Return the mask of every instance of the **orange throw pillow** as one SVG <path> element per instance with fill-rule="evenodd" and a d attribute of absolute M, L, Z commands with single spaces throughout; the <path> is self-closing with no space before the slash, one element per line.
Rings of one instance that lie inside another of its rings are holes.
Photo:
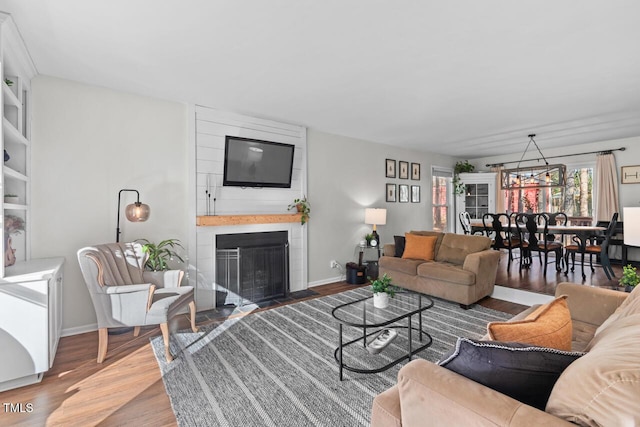
<path fill-rule="evenodd" d="M 571 352 L 572 340 L 572 323 L 570 313 L 566 301 L 567 295 L 561 295 L 553 301 L 538 308 L 521 321 L 507 322 L 492 322 L 487 325 L 488 335 L 491 340 L 517 342 L 530 344 L 542 347 L 548 347 Z"/>
<path fill-rule="evenodd" d="M 437 236 L 423 236 L 410 233 L 405 233 L 405 249 L 403 253 L 402 258 L 430 260 L 434 260 L 435 256 L 435 247 Z"/>

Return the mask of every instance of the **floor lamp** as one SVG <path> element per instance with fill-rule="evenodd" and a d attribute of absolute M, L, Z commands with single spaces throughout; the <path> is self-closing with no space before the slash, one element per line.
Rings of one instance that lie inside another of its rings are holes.
<path fill-rule="evenodd" d="M 126 218 L 131 222 L 144 222 L 149 218 L 150 212 L 149 206 L 140 202 L 140 196 L 138 191 L 133 189 L 121 189 L 118 194 L 117 221 L 116 242 L 119 242 L 119 237 L 121 233 L 120 228 L 120 216 L 121 196 L 123 192 L 135 192 L 137 196 L 137 199 L 135 203 L 127 205 L 125 211 Z"/>

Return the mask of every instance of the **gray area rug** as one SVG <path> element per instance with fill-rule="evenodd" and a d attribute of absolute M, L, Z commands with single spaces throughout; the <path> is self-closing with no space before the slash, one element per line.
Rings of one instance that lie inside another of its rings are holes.
<path fill-rule="evenodd" d="M 378 374 L 358 374 L 344 370 L 344 381 L 340 381 L 334 354 L 338 341 L 338 322 L 331 316 L 331 310 L 339 304 L 371 295 L 369 288 L 361 288 L 334 295 L 288 305 L 202 328 L 198 333 L 187 331 L 172 334 L 171 347 L 176 358 L 171 364 L 165 363 L 162 337 L 151 338 L 151 342 L 162 373 L 163 380 L 179 425 L 190 426 L 368 426 L 373 398 L 379 393 L 396 384 L 397 374 L 404 362 Z M 485 334 L 487 322 L 508 319 L 510 315 L 475 305 L 471 310 L 463 310 L 456 304 L 434 298 L 435 305 L 423 313 L 423 329 L 433 337 L 433 344 L 416 356 L 435 362 L 453 347 L 458 337 L 479 338 Z M 407 350 L 406 334 L 401 333 L 382 353 L 373 356 L 359 347 L 345 353 L 345 362 L 366 367 L 382 366 Z M 361 333 L 358 329 L 345 327 L 345 340 L 356 338 Z M 413 333 L 416 345 L 418 334 Z"/>

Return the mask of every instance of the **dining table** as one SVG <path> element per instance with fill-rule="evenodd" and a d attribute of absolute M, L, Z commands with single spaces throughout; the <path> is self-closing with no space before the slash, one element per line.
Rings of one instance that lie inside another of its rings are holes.
<path fill-rule="evenodd" d="M 578 246 L 578 251 L 581 255 L 581 268 L 583 281 L 587 278 L 584 269 L 584 258 L 587 244 L 589 240 L 595 236 L 602 235 L 606 229 L 606 227 L 586 225 L 548 225 L 547 229 L 550 234 L 560 234 L 564 236 L 571 235 L 573 240 Z M 471 226 L 472 232 L 477 231 L 481 231 L 485 232 L 487 228 L 491 230 L 491 223 L 486 228 L 482 222 L 483 221 L 471 220 Z M 568 265 L 568 261 L 565 257 L 565 275 L 568 275 L 569 266 Z"/>

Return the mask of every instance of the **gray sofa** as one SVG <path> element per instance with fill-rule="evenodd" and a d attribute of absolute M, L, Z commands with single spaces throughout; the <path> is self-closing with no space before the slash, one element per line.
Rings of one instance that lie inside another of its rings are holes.
<path fill-rule="evenodd" d="M 411 231 L 410 233 L 422 236 L 436 236 L 435 259 L 431 261 L 395 257 L 395 244 L 385 244 L 384 249 L 384 254 L 379 261 L 380 275 L 387 274 L 392 278 L 393 284 L 404 288 L 458 303 L 464 308 L 468 308 L 472 304 L 483 298 L 492 294 L 494 287 L 500 255 L 499 251 L 490 249 L 491 240 L 485 236 L 463 235 L 430 231 Z"/>

